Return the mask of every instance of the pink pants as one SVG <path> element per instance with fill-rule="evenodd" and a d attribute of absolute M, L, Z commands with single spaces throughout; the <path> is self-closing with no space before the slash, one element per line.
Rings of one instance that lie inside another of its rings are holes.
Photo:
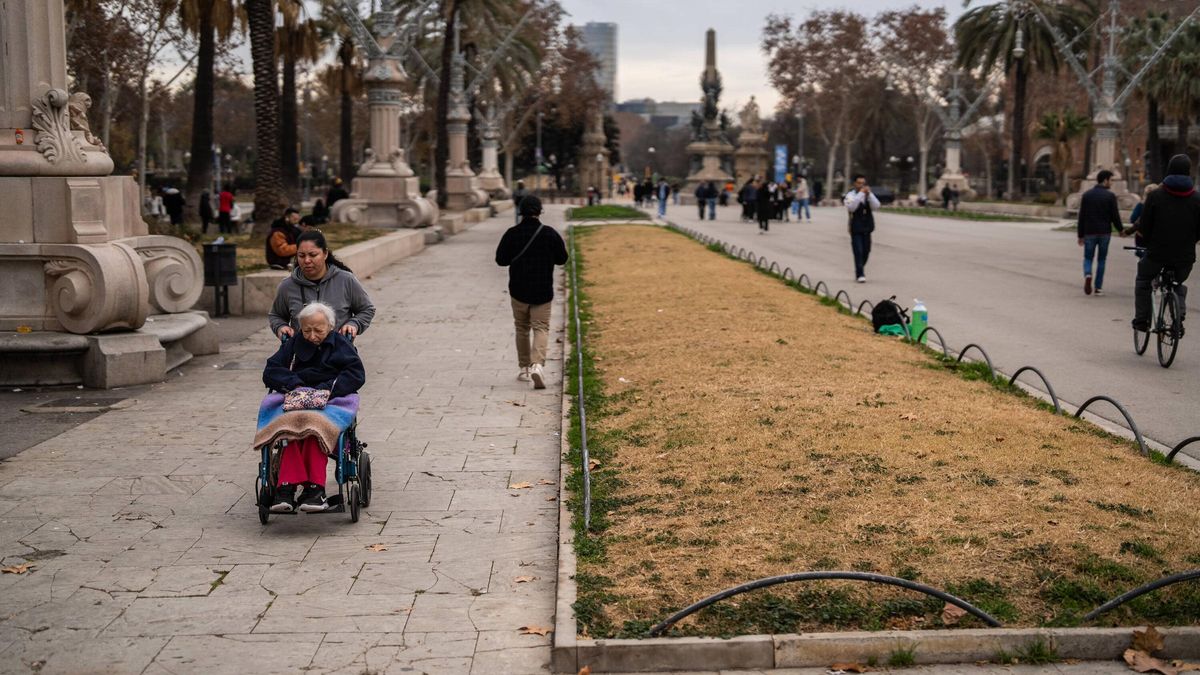
<path fill-rule="evenodd" d="M 297 442 L 290 442 L 281 452 L 278 485 L 293 485 L 309 483 L 324 487 L 326 480 L 327 457 L 322 451 L 317 438 L 311 436 Z"/>

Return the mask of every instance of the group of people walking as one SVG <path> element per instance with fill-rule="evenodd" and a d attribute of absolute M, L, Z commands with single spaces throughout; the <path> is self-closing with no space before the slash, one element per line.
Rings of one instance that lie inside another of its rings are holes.
<path fill-rule="evenodd" d="M 737 201 L 742 207 L 741 219 L 746 222 L 758 222 L 760 235 L 769 232 L 770 220 L 790 221 L 789 213 L 794 214 L 798 223 L 806 218 L 811 223 L 810 198 L 810 189 L 807 179 L 803 176 L 799 176 L 792 182 L 777 182 L 755 177 L 747 181 L 739 191 Z"/>

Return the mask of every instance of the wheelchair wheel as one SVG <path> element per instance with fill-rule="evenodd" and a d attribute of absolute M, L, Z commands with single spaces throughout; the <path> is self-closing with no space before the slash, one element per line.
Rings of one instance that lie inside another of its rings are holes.
<path fill-rule="evenodd" d="M 268 522 L 270 514 L 269 505 L 273 499 L 273 491 L 265 487 L 262 483 L 261 477 L 256 479 L 256 500 L 258 508 L 258 513 L 261 524 L 266 525 Z"/>
<path fill-rule="evenodd" d="M 370 454 L 365 450 L 360 453 L 358 465 L 359 484 L 361 493 L 360 502 L 363 508 L 369 507 L 371 498 L 372 488 Z"/>
<path fill-rule="evenodd" d="M 359 520 L 360 510 L 360 485 L 356 482 L 352 481 L 346 484 L 345 501 L 350 513 L 351 522 L 356 524 Z"/>

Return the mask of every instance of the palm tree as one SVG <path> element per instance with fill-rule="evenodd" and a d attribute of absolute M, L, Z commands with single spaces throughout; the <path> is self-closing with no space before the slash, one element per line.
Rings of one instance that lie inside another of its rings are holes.
<path fill-rule="evenodd" d="M 1121 43 L 1124 51 L 1123 59 L 1128 70 L 1135 72 L 1143 61 L 1148 58 L 1154 46 L 1160 44 L 1170 30 L 1170 12 L 1157 12 L 1150 10 L 1142 17 L 1135 17 L 1131 22 Z M 1164 65 L 1160 60 L 1143 80 L 1140 88 L 1147 105 L 1147 148 L 1148 156 L 1145 168 L 1148 180 L 1155 182 L 1161 181 L 1164 165 L 1158 127 L 1160 97 L 1165 90 Z"/>
<path fill-rule="evenodd" d="M 212 178 L 212 148 L 215 140 L 213 127 L 215 47 L 218 42 L 224 42 L 232 35 L 239 17 L 244 30 L 245 17 L 239 13 L 234 0 L 183 0 L 180 5 L 180 19 L 186 30 L 196 35 L 199 43 L 194 89 L 192 137 L 185 195 L 187 205 L 198 206 L 200 193 L 207 188 Z"/>
<path fill-rule="evenodd" d="M 1037 138 L 1052 141 L 1051 165 L 1059 176 L 1059 197 L 1065 202 L 1069 186 L 1068 174 L 1074 163 L 1072 143 L 1080 137 L 1086 135 L 1091 126 L 1089 118 L 1068 109 L 1060 112 L 1049 112 L 1044 114 L 1035 128 L 1034 133 Z"/>
<path fill-rule="evenodd" d="M 283 185 L 290 195 L 297 196 L 300 184 L 298 146 L 298 125 L 296 71 L 299 62 L 315 62 L 320 56 L 321 48 L 316 21 L 309 19 L 301 20 L 302 6 L 285 3 L 284 20 L 277 30 L 276 46 L 282 61 L 282 89 L 280 115 L 280 141 Z"/>
<path fill-rule="evenodd" d="M 354 98 L 361 93 L 362 87 L 355 44 L 348 28 L 329 1 L 325 0 L 322 6 L 321 20 L 318 24 L 318 41 L 322 44 L 337 43 L 336 65 L 330 65 L 322 71 L 321 77 L 329 91 L 340 94 L 339 176 L 347 181 L 351 180 L 355 172 L 353 149 L 353 110 Z"/>
<path fill-rule="evenodd" d="M 990 70 L 1000 67 L 1013 78 L 1014 98 L 1008 178 L 1008 192 L 1012 196 L 1018 188 L 1015 179 L 1025 155 L 1027 84 L 1031 70 L 1058 72 L 1064 58 L 1057 50 L 1050 28 L 1031 11 L 1020 17 L 1011 12 L 1009 2 L 996 2 L 969 10 L 955 23 L 955 36 L 959 51 L 955 65 L 960 68 Z M 1062 3 L 1051 0 L 1029 0 L 1035 3 L 1052 25 L 1070 40 L 1084 30 L 1096 15 L 1094 0 L 1083 0 L 1079 3 Z M 1024 55 L 1014 55 L 1018 30 L 1023 34 Z"/>
<path fill-rule="evenodd" d="M 1168 53 L 1156 67 L 1159 76 L 1155 78 L 1154 90 L 1165 113 L 1177 119 L 1177 132 L 1176 153 L 1187 153 L 1191 122 L 1200 112 L 1200 81 L 1196 77 L 1200 64 L 1200 28 L 1194 23 L 1190 23 L 1170 47 Z"/>
<path fill-rule="evenodd" d="M 256 141 L 254 216 L 255 232 L 266 232 L 272 222 L 281 215 L 288 204 L 288 198 L 282 182 L 279 139 L 280 101 L 277 78 L 275 40 L 275 0 L 243 0 L 249 26 L 254 79 L 254 93 Z"/>

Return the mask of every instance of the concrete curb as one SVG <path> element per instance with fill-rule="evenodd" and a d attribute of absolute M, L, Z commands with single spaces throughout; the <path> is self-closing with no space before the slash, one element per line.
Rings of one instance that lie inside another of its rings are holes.
<path fill-rule="evenodd" d="M 561 328 L 563 332 L 562 402 L 561 409 L 558 544 L 558 560 L 555 608 L 555 620 L 551 656 L 552 672 L 577 672 L 577 624 L 573 606 L 577 598 L 577 591 L 574 576 L 577 564 L 573 546 L 574 538 L 571 512 L 567 505 L 569 494 L 565 483 L 572 467 L 565 461 L 570 451 L 571 399 L 568 390 L 570 362 L 573 346 L 569 336 L 569 302 L 564 304 Z"/>

